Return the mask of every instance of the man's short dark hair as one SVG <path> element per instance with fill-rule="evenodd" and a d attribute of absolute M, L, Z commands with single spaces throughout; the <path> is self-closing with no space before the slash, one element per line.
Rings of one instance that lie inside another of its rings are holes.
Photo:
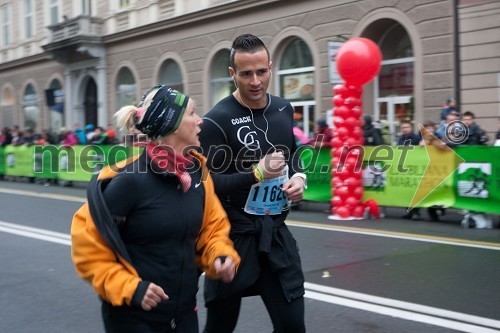
<path fill-rule="evenodd" d="M 251 34 L 244 34 L 237 37 L 233 42 L 230 52 L 230 65 L 236 72 L 236 67 L 234 61 L 235 53 L 238 52 L 251 53 L 255 53 L 265 48 L 269 60 L 270 56 L 267 48 L 261 39 Z"/>
<path fill-rule="evenodd" d="M 475 117 L 474 113 L 470 111 L 467 111 L 463 113 L 462 117 L 472 117 L 470 118 L 475 119 Z"/>

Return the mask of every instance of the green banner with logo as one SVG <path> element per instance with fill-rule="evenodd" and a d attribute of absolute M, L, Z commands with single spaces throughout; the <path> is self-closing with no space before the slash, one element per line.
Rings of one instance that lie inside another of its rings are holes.
<path fill-rule="evenodd" d="M 500 213 L 500 147 L 480 146 L 473 147 L 456 147 L 456 153 L 465 160 L 463 163 L 459 164 L 456 173 L 455 202 L 453 206 L 457 208 L 481 212 Z"/>
<path fill-rule="evenodd" d="M 500 214 L 500 147 L 484 146 L 468 146 L 458 147 L 454 150 L 441 150 L 431 147 L 415 146 L 411 147 L 405 146 L 392 147 L 386 146 L 364 147 L 362 174 L 364 191 L 363 200 L 373 199 L 381 206 L 416 207 L 427 207 L 435 205 L 443 205 L 456 208 L 488 213 Z M 331 158 L 329 150 L 319 150 L 310 149 L 300 156 L 306 167 L 306 173 L 308 177 L 308 188 L 304 194 L 304 200 L 321 201 L 328 202 L 331 197 L 330 178 L 331 180 L 330 164 Z"/>

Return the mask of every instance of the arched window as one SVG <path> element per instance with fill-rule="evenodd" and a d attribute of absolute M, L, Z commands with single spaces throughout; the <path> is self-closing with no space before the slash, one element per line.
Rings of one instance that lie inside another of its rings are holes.
<path fill-rule="evenodd" d="M 117 109 L 121 108 L 122 106 L 136 104 L 137 100 L 136 85 L 135 80 L 131 71 L 127 67 L 123 67 L 119 72 L 117 79 L 116 94 L 116 99 Z"/>
<path fill-rule="evenodd" d="M 314 70 L 313 58 L 310 49 L 302 39 L 298 38 L 293 38 L 288 41 L 280 58 L 278 71 L 280 96 L 290 101 L 295 110 L 294 118 L 297 122 L 299 127 L 303 128 L 306 135 L 312 136 L 313 132 L 315 119 L 314 110 L 315 101 Z"/>
<path fill-rule="evenodd" d="M 23 97 L 23 102 L 24 124 L 25 128 L 30 128 L 37 132 L 38 129 L 40 111 L 37 104 L 38 98 L 37 94 L 32 84 L 28 84 L 25 90 Z"/>
<path fill-rule="evenodd" d="M 379 74 L 376 80 L 376 90 L 377 106 L 375 109 L 375 120 L 380 121 L 385 142 L 391 144 L 395 144 L 399 135 L 399 125 L 401 121 L 414 121 L 413 97 L 414 91 L 414 53 L 410 38 L 404 27 L 396 21 L 387 19 L 376 23 L 382 33 L 379 37 L 379 44 L 383 57 L 382 66 Z"/>
<path fill-rule="evenodd" d="M 210 72 L 211 92 L 211 104 L 212 106 L 222 99 L 228 96 L 236 90 L 233 83 L 228 71 L 230 56 L 230 51 L 226 49 L 218 51 L 213 59 Z"/>
<path fill-rule="evenodd" d="M 14 124 L 15 106 L 15 99 L 13 89 L 7 86 L 2 89 L 0 97 L 0 123 L 4 126 L 10 126 Z"/>
<path fill-rule="evenodd" d="M 55 132 L 59 132 L 60 128 L 64 126 L 64 92 L 62 88 L 61 83 L 56 79 L 51 81 L 49 88 L 47 92 L 47 104 L 49 108 L 49 113 L 50 129 Z"/>
<path fill-rule="evenodd" d="M 0 105 L 3 106 L 10 106 L 14 105 L 14 97 L 12 89 L 8 88 L 10 87 L 5 87 L 2 92 L 2 95 L 0 101 Z"/>
<path fill-rule="evenodd" d="M 179 65 L 173 59 L 169 59 L 162 63 L 160 70 L 160 83 L 164 84 L 167 86 L 177 90 L 184 93 L 183 79 L 181 71 Z"/>

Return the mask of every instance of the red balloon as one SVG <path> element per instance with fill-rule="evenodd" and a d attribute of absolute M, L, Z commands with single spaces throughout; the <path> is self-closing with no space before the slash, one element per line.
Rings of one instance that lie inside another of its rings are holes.
<path fill-rule="evenodd" d="M 345 200 L 349 195 L 349 191 L 347 186 L 341 186 L 337 188 L 336 187 L 335 194 L 336 195 Z"/>
<path fill-rule="evenodd" d="M 360 106 L 362 105 L 362 101 L 360 98 L 352 97 L 349 97 L 345 98 L 344 101 L 343 101 L 345 105 L 351 107 Z"/>
<path fill-rule="evenodd" d="M 344 142 L 337 137 L 335 137 L 331 139 L 330 143 L 332 147 L 338 148 L 342 147 L 344 143 L 342 143 Z"/>
<path fill-rule="evenodd" d="M 336 129 L 336 133 L 340 140 L 344 140 L 348 137 L 349 131 L 346 127 L 339 127 Z"/>
<path fill-rule="evenodd" d="M 344 182 L 344 183 L 348 188 L 350 191 L 354 191 L 358 186 L 359 188 L 360 183 L 358 179 L 354 177 L 348 177 Z"/>
<path fill-rule="evenodd" d="M 359 146 L 363 145 L 362 144 L 362 140 L 361 142 L 360 138 L 352 137 L 350 137 L 346 139 L 345 142 L 346 143 L 348 147 Z"/>
<path fill-rule="evenodd" d="M 333 196 L 333 197 L 330 202 L 331 202 L 331 204 L 335 207 L 339 207 L 343 205 L 343 200 L 338 196 Z"/>
<path fill-rule="evenodd" d="M 335 157 L 340 158 L 343 152 L 343 148 L 337 148 L 339 149 L 334 149 L 333 152 L 333 157 Z"/>
<path fill-rule="evenodd" d="M 354 126 L 355 128 L 357 124 L 357 119 L 356 119 L 353 117 L 349 117 L 345 119 L 345 126 L 354 130 Z"/>
<path fill-rule="evenodd" d="M 343 181 L 340 177 L 336 176 L 334 176 L 331 181 L 331 184 L 332 188 L 336 189 L 337 188 L 341 186 L 343 186 Z"/>
<path fill-rule="evenodd" d="M 356 106 L 350 109 L 351 115 L 352 116 L 358 119 L 362 114 L 362 109 L 358 106 Z"/>
<path fill-rule="evenodd" d="M 362 128 L 358 127 L 354 127 L 352 131 L 352 137 L 358 139 L 359 139 L 363 137 L 363 132 Z"/>
<path fill-rule="evenodd" d="M 382 55 L 378 46 L 372 41 L 366 38 L 352 38 L 343 44 L 338 51 L 336 58 L 338 72 L 345 81 L 347 86 L 352 85 L 358 87 L 360 87 L 373 79 L 378 73 L 381 67 Z"/>
<path fill-rule="evenodd" d="M 349 90 L 348 89 L 344 84 L 338 84 L 333 87 L 333 94 L 336 95 L 342 95 Z"/>
<path fill-rule="evenodd" d="M 360 87 L 358 87 L 351 85 L 346 88 L 347 90 L 346 94 L 351 97 L 353 97 L 360 98 L 362 94 L 362 88 Z"/>
<path fill-rule="evenodd" d="M 349 178 L 353 177 L 353 169 L 348 167 L 349 166 L 344 165 L 344 166 L 338 168 L 336 175 L 341 179 L 343 180 L 343 182 Z"/>
<path fill-rule="evenodd" d="M 350 211 L 347 207 L 343 206 L 342 206 L 335 209 L 335 214 L 342 218 L 346 218 L 350 216 Z"/>
<path fill-rule="evenodd" d="M 358 187 L 354 189 L 352 195 L 353 193 L 353 196 L 359 199 L 361 199 L 363 194 L 363 187 L 361 186 L 359 187 Z"/>
<path fill-rule="evenodd" d="M 365 211 L 365 207 L 362 205 L 357 205 L 352 211 L 352 216 L 358 218 L 363 217 Z"/>
<path fill-rule="evenodd" d="M 344 119 L 343 117 L 335 116 L 333 120 L 334 125 L 336 128 L 344 126 Z"/>
<path fill-rule="evenodd" d="M 345 199 L 345 204 L 347 207 L 354 208 L 360 204 L 360 200 L 352 196 L 350 196 Z"/>
<path fill-rule="evenodd" d="M 362 163 L 362 161 L 355 157 L 349 156 L 350 157 L 346 158 L 345 164 L 349 167 L 353 167 L 351 168 L 353 169 L 361 163 Z"/>
<path fill-rule="evenodd" d="M 333 105 L 336 106 L 343 106 L 344 104 L 344 98 L 340 95 L 335 95 L 332 100 Z"/>
<path fill-rule="evenodd" d="M 333 111 L 334 115 L 334 116 L 342 118 L 346 118 L 350 111 L 348 107 L 344 105 L 340 106 L 335 107 Z"/>

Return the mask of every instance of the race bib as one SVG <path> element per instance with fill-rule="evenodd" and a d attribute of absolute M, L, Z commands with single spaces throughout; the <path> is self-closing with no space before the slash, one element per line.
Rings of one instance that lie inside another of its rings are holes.
<path fill-rule="evenodd" d="M 288 179 L 288 167 L 286 164 L 281 176 L 271 179 L 265 180 L 252 186 L 245 204 L 244 211 L 247 213 L 255 215 L 279 215 L 288 205 L 288 201 L 285 193 L 281 191 L 282 186 Z"/>

